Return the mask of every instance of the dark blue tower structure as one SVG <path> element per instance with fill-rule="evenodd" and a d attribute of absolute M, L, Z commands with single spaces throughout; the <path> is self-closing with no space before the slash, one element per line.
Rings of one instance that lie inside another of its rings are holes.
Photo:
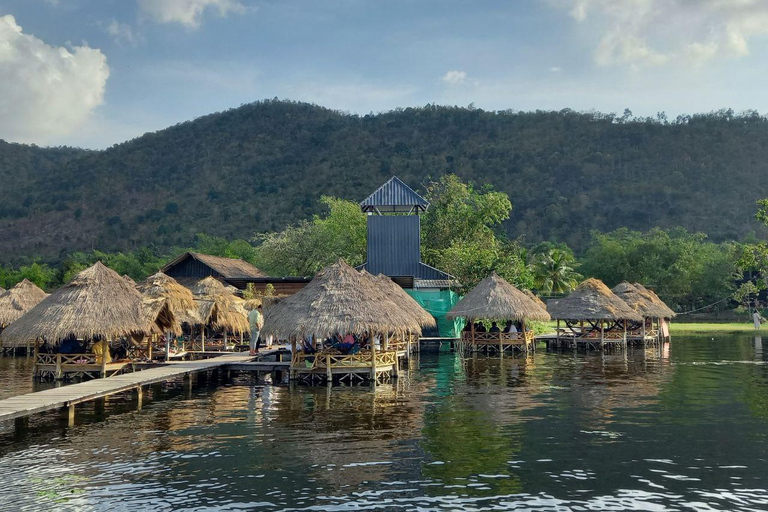
<path fill-rule="evenodd" d="M 454 322 L 445 319 L 444 315 L 459 298 L 451 289 L 454 285 L 454 277 L 422 262 L 420 255 L 420 214 L 428 211 L 429 203 L 401 180 L 394 176 L 360 204 L 362 211 L 367 213 L 367 262 L 361 266 L 373 275 L 383 274 L 388 276 L 410 294 L 438 320 L 439 335 L 449 337 L 456 335 Z"/>

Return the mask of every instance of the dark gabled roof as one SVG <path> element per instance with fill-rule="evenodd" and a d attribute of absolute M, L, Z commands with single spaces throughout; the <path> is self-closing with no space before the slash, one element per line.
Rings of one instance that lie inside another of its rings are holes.
<path fill-rule="evenodd" d="M 394 176 L 380 187 L 367 198 L 359 204 L 364 212 L 372 211 L 387 212 L 399 212 L 426 211 L 429 206 L 429 203 L 401 180 L 398 177 Z"/>
<path fill-rule="evenodd" d="M 168 269 L 190 257 L 206 265 L 219 274 L 222 278 L 227 279 L 258 278 L 267 276 L 263 272 L 251 264 L 243 260 L 214 256 L 191 252 L 183 254 L 165 266 L 162 270 L 165 274 Z"/>

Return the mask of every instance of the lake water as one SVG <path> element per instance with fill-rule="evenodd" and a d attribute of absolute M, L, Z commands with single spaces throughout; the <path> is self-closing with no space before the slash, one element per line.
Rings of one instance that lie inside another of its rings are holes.
<path fill-rule="evenodd" d="M 405 377 L 377 388 L 292 388 L 261 383 L 246 375 L 224 385 L 204 384 L 187 396 L 179 382 L 151 389 L 140 412 L 132 395 L 110 398 L 104 406 L 88 405 L 78 410 L 78 424 L 70 429 L 55 413 L 32 418 L 28 430 L 16 433 L 11 425 L 0 426 L 0 510 L 136 511 L 141 510 L 443 511 L 544 510 L 768 510 L 768 356 L 759 339 L 743 336 L 676 337 L 664 352 L 635 350 L 625 355 L 537 353 L 532 359 L 462 358 L 454 353 L 421 354 Z M 25 360 L 0 360 L 0 397 L 31 390 Z"/>

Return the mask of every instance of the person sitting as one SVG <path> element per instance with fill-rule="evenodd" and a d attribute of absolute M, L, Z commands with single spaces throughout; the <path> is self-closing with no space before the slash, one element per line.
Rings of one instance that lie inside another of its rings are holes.
<path fill-rule="evenodd" d="M 506 333 L 515 333 L 518 331 L 517 330 L 514 324 L 510 319 L 509 321 L 507 321 L 503 332 Z"/>
<path fill-rule="evenodd" d="M 83 353 L 83 349 L 75 336 L 69 336 L 61 342 L 60 349 L 60 353 L 65 354 L 74 354 Z"/>
<path fill-rule="evenodd" d="M 497 322 L 492 322 L 491 328 L 490 328 L 489 332 L 492 333 L 500 333 L 501 331 L 502 330 L 498 327 Z"/>
<path fill-rule="evenodd" d="M 96 356 L 96 364 L 109 364 L 112 360 L 110 354 L 110 349 L 108 341 L 105 339 L 93 342 L 92 351 Z"/>
<path fill-rule="evenodd" d="M 463 330 L 463 332 L 469 332 L 472 330 L 472 326 L 471 322 L 468 321 L 464 327 Z"/>
<path fill-rule="evenodd" d="M 475 331 L 479 333 L 483 333 L 487 332 L 487 330 L 484 324 L 480 322 L 479 321 L 476 325 L 476 327 Z"/>

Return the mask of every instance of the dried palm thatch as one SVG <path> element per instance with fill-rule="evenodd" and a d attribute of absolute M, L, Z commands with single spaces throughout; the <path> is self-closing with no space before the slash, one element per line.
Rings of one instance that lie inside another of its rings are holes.
<path fill-rule="evenodd" d="M 40 338 L 46 339 L 49 344 L 57 344 L 66 337 L 74 336 L 80 339 L 92 339 L 97 336 L 101 336 L 112 339 L 152 330 L 143 313 L 142 297 L 138 290 L 112 270 L 99 262 L 76 275 L 70 282 L 43 300 L 22 317 L 7 328 L 2 334 L 2 338 L 11 343 L 22 343 Z"/>
<path fill-rule="evenodd" d="M 198 325 L 202 322 L 198 315 L 197 305 L 195 303 L 195 298 L 191 291 L 187 288 L 178 283 L 175 279 L 161 272 L 158 272 L 148 278 L 138 286 L 139 291 L 146 297 L 152 299 L 156 299 L 160 298 L 165 299 L 168 304 L 169 309 L 180 323 L 186 323 L 191 326 Z"/>
<path fill-rule="evenodd" d="M 17 320 L 48 296 L 45 292 L 27 279 L 25 279 L 0 296 L 0 326 L 10 324 Z"/>
<path fill-rule="evenodd" d="M 611 321 L 626 320 L 641 322 L 643 318 L 626 304 L 622 299 L 617 296 L 603 283 L 596 279 L 587 279 L 578 286 L 570 295 L 555 302 L 549 302 L 549 313 L 554 318 L 568 320 L 607 320 Z"/>
<path fill-rule="evenodd" d="M 538 296 L 534 294 L 531 290 L 522 290 L 524 294 L 534 301 L 535 302 L 541 307 L 546 310 L 547 306 L 545 302 Z"/>
<path fill-rule="evenodd" d="M 388 277 L 382 274 L 375 276 L 364 270 L 359 271 L 363 277 L 370 280 L 374 287 L 378 289 L 380 293 L 380 297 L 387 299 L 395 303 L 402 315 L 414 321 L 422 327 L 436 327 L 436 321 L 433 316 L 429 313 L 399 286 Z"/>
<path fill-rule="evenodd" d="M 198 317 L 203 325 L 210 325 L 213 329 L 238 334 L 249 332 L 249 324 L 247 318 L 247 314 L 235 296 L 229 292 L 221 282 L 210 276 L 202 280 L 192 287 L 192 291 L 196 298 Z"/>
<path fill-rule="evenodd" d="M 311 335 L 322 337 L 335 333 L 390 333 L 403 334 L 410 332 L 421 335 L 421 328 L 416 320 L 404 316 L 401 309 L 371 280 L 341 260 L 323 269 L 307 286 L 295 294 L 265 308 L 265 322 L 262 331 L 284 339 L 293 336 L 305 337 Z"/>
<path fill-rule="evenodd" d="M 0 295 L 4 294 L 7 290 L 1 287 L 0 288 Z"/>
<path fill-rule="evenodd" d="M 649 294 L 645 291 L 641 290 L 631 283 L 624 281 L 611 290 L 626 303 L 630 307 L 639 314 L 645 318 L 662 318 L 666 313 L 665 309 L 661 307 L 653 301 Z"/>
<path fill-rule="evenodd" d="M 655 292 L 647 288 L 643 285 L 639 283 L 634 283 L 634 286 L 640 290 L 641 292 L 645 292 L 651 301 L 660 308 L 663 313 L 659 318 L 671 319 L 676 317 L 677 313 L 666 305 Z"/>
<path fill-rule="evenodd" d="M 168 333 L 172 333 L 177 336 L 182 334 L 181 324 L 171 310 L 167 299 L 163 298 L 151 298 L 144 296 L 142 302 L 142 311 L 145 321 L 151 326 L 152 330 L 151 334 L 155 334 L 162 335 Z"/>
<path fill-rule="evenodd" d="M 455 305 L 447 314 L 447 318 L 464 318 L 470 321 L 481 319 L 494 319 L 522 321 L 526 320 L 547 321 L 551 319 L 547 311 L 523 292 L 506 281 L 494 272 L 476 286 L 459 301 Z"/>

